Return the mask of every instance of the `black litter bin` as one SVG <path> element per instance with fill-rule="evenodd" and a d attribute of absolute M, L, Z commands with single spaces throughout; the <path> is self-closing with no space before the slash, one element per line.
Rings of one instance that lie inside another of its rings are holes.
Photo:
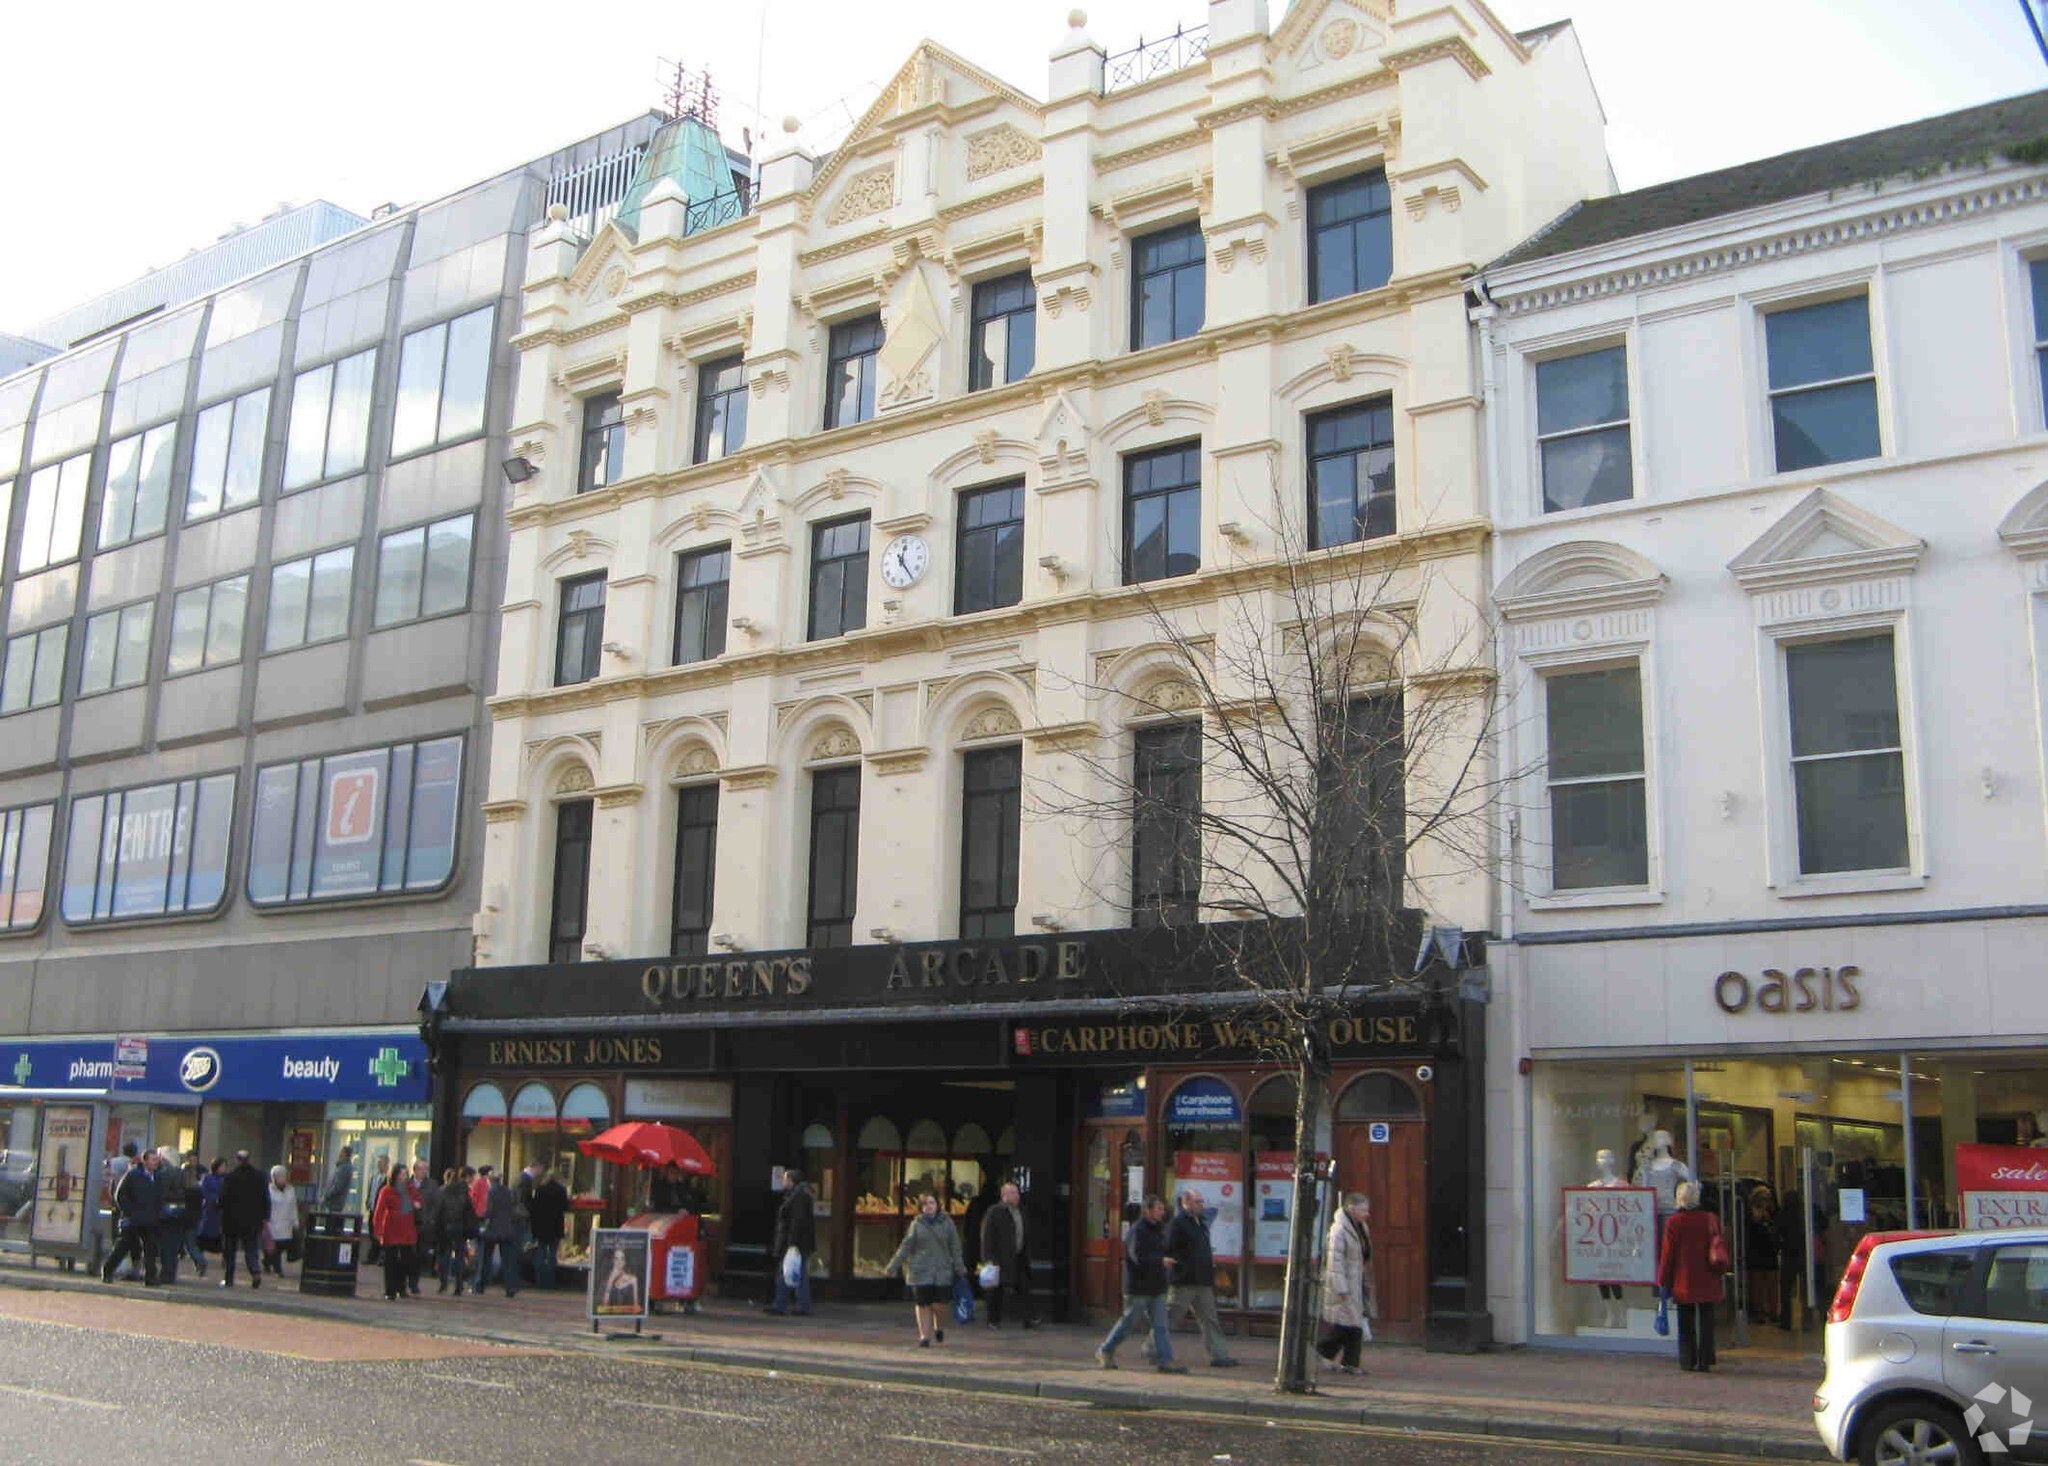
<path fill-rule="evenodd" d="M 304 1295 L 355 1297 L 359 1262 L 366 1235 L 360 1214 L 315 1211 L 308 1214 L 307 1229 L 304 1237 L 300 1289 Z"/>

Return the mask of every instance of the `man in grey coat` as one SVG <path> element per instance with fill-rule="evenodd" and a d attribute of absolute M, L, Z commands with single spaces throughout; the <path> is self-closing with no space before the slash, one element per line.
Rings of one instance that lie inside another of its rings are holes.
<path fill-rule="evenodd" d="M 321 1192 L 320 1203 L 323 1210 L 339 1213 L 351 1210 L 355 1195 L 355 1176 L 351 1146 L 344 1145 L 340 1148 L 337 1159 L 325 1188 Z"/>
<path fill-rule="evenodd" d="M 508 1299 L 517 1295 L 519 1284 L 519 1263 L 514 1249 L 520 1237 L 513 1194 L 493 1171 L 489 1176 L 482 1218 L 473 1291 L 480 1295 L 491 1275 L 491 1259 L 495 1252 L 501 1268 L 505 1295 Z"/>

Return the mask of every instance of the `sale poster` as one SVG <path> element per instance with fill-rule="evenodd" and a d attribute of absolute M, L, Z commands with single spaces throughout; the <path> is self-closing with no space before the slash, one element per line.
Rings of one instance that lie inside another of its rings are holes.
<path fill-rule="evenodd" d="M 1253 1240 L 1254 1261 L 1284 1263 L 1288 1254 L 1289 1233 L 1295 1192 L 1293 1152 L 1263 1152 L 1255 1155 L 1255 1180 Z"/>
<path fill-rule="evenodd" d="M 1650 1188 L 1624 1187 L 1562 1187 L 1566 1281 L 1571 1283 L 1655 1285 L 1658 1260 L 1656 1244 L 1656 1192 Z"/>
<path fill-rule="evenodd" d="M 1963 1206 L 1963 1226 L 1969 1230 L 2048 1226 L 2048 1150 L 1991 1144 L 1959 1144 L 1956 1148 L 1956 1175 Z"/>
<path fill-rule="evenodd" d="M 87 1195 L 86 1179 L 91 1167 L 89 1148 L 92 1117 L 91 1108 L 49 1105 L 41 1111 L 37 1155 L 34 1214 L 31 1225 L 31 1238 L 36 1244 L 83 1245 Z"/>
<path fill-rule="evenodd" d="M 1220 1262 L 1236 1262 L 1242 1258 L 1244 1185 L 1242 1156 L 1234 1152 L 1176 1152 L 1174 1168 L 1176 1191 L 1191 1189 L 1202 1193 L 1209 1218 L 1212 1255 Z"/>

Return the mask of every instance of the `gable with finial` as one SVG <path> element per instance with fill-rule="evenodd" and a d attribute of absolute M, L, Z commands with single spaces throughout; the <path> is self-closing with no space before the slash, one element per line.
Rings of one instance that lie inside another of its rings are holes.
<path fill-rule="evenodd" d="M 788 549 L 785 531 L 785 505 L 776 486 L 764 468 L 757 467 L 738 505 L 737 516 L 740 525 L 741 545 L 738 552 L 742 558 Z"/>
<path fill-rule="evenodd" d="M 567 293 L 576 314 L 585 318 L 614 311 L 631 273 L 630 240 L 616 224 L 608 222 L 595 236 L 580 258 L 567 283 Z"/>
<path fill-rule="evenodd" d="M 1298 0 L 1273 34 L 1269 46 L 1270 54 L 1287 57 L 1295 70 L 1319 84 L 1335 80 L 1343 73 L 1376 65 L 1376 57 L 1387 45 L 1390 16 L 1387 6 L 1374 0 Z"/>
<path fill-rule="evenodd" d="M 1061 389 L 1046 403 L 1036 434 L 1036 443 L 1041 469 L 1041 485 L 1048 486 L 1085 479 L 1088 473 L 1090 441 L 1088 424 L 1068 394 Z"/>

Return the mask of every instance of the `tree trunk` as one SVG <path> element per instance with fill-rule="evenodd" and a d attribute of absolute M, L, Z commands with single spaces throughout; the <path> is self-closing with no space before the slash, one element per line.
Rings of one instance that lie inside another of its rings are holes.
<path fill-rule="evenodd" d="M 1275 1383 L 1281 1393 L 1309 1393 L 1315 1389 L 1308 1356 L 1317 1331 L 1320 1289 L 1320 1268 L 1313 1251 L 1321 1217 L 1315 1140 L 1323 1104 L 1323 1082 L 1304 1057 L 1296 1064 L 1297 1102 L 1294 1156 L 1295 1191 L 1291 1212 L 1279 1355 Z"/>

